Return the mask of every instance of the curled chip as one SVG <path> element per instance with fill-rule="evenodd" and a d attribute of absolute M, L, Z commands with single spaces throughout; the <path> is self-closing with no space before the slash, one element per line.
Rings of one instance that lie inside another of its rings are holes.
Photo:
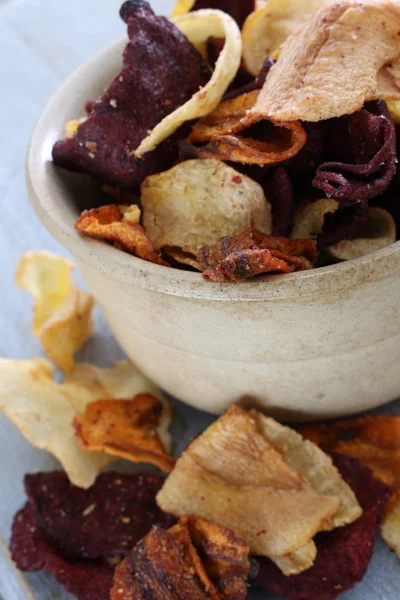
<path fill-rule="evenodd" d="M 230 530 L 198 518 L 184 516 L 177 524 L 167 531 L 155 528 L 134 548 L 132 552 L 116 569 L 114 580 L 114 586 L 111 591 L 111 600 L 144 600 L 150 597 L 154 600 L 167 600 L 171 598 L 205 600 L 244 600 L 247 596 L 247 578 L 250 572 L 249 547 Z"/>
<path fill-rule="evenodd" d="M 367 101 L 377 99 L 400 100 L 400 88 L 397 83 L 400 66 L 400 7 L 397 2 L 389 0 L 371 0 L 367 2 L 348 0 L 341 1 L 320 10 L 285 42 L 275 65 L 271 70 L 253 111 L 254 115 L 278 121 L 302 120 L 307 121 L 319 121 L 357 112 Z"/>
<path fill-rule="evenodd" d="M 161 256 L 160 251 L 156 249 L 153 243 L 146 234 L 142 226 L 136 222 L 132 222 L 132 217 L 134 210 L 133 206 L 123 209 L 116 205 L 108 205 L 86 211 L 84 211 L 75 224 L 76 229 L 86 235 L 97 238 L 107 240 L 127 252 L 145 260 L 161 265 L 167 265 Z"/>
<path fill-rule="evenodd" d="M 113 456 L 136 462 L 144 462 L 156 465 L 162 470 L 168 472 L 172 469 L 175 462 L 173 458 L 167 454 L 167 449 L 164 445 L 160 435 L 162 431 L 167 429 L 171 420 L 170 405 L 149 394 L 140 394 L 129 400 L 101 400 L 88 404 L 83 417 L 75 417 L 74 424 L 75 430 L 84 450 L 91 451 L 100 451 Z"/>
<path fill-rule="evenodd" d="M 290 466 L 264 435 L 254 417 L 237 406 L 233 406 L 201 435 L 193 441 L 180 457 L 157 497 L 157 502 L 163 510 L 179 516 L 194 514 L 229 528 L 248 543 L 251 553 L 281 559 L 309 544 L 316 533 L 330 526 L 341 505 L 341 494 L 329 495 L 328 486 L 323 494 L 315 490 L 312 483 Z"/>
<path fill-rule="evenodd" d="M 59 583 L 80 600 L 109 600 L 109 592 L 112 586 L 114 568 L 130 551 L 133 546 L 156 524 L 167 527 L 172 524 L 172 519 L 159 511 L 154 498 L 162 483 L 163 478 L 145 475 L 125 475 L 117 473 L 102 474 L 90 489 L 85 491 L 72 486 L 63 472 L 51 472 L 25 476 L 25 485 L 29 500 L 25 506 L 15 517 L 12 529 L 11 544 L 12 558 L 20 570 L 30 572 L 44 569 L 51 572 Z"/>
<path fill-rule="evenodd" d="M 34 299 L 32 333 L 40 339 L 43 348 L 47 355 L 61 370 L 68 371 L 74 367 L 74 353 L 84 345 L 90 336 L 93 329 L 92 310 L 94 301 L 91 295 L 78 289 L 71 277 L 73 266 L 71 262 L 50 252 L 29 252 L 23 255 L 16 268 L 16 280 L 19 287 L 31 293 Z"/>
<path fill-rule="evenodd" d="M 331 531 L 318 534 L 315 539 L 318 551 L 314 565 L 302 573 L 286 578 L 269 559 L 260 558 L 259 582 L 269 591 L 290 600 L 332 600 L 352 587 L 364 577 L 372 555 L 377 528 L 390 492 L 388 487 L 373 477 L 369 469 L 365 468 L 356 460 L 340 455 L 333 455 L 333 461 L 345 481 L 352 489 L 363 509 L 363 515 L 352 524 Z"/>
<path fill-rule="evenodd" d="M 255 227 L 267 233 L 271 231 L 271 221 L 270 206 L 260 185 L 220 161 L 209 160 L 191 160 L 179 164 L 169 171 L 148 177 L 143 183 L 141 200 L 143 208 L 143 221 L 146 232 L 159 247 L 174 246 L 195 255 L 203 245 L 216 243 L 222 235 L 235 235 L 247 227 Z"/>
<path fill-rule="evenodd" d="M 142 157 L 147 153 L 153 150 L 162 142 L 176 131 L 182 125 L 187 122 L 204 116 L 212 112 L 216 108 L 230 84 L 235 77 L 240 65 L 242 47 L 240 31 L 234 20 L 228 15 L 217 10 L 202 10 L 178 16 L 173 20 L 177 28 L 179 28 L 196 48 L 203 49 L 210 37 L 225 38 L 225 43 L 215 66 L 214 72 L 206 85 L 197 90 L 189 100 L 159 122 L 151 132 L 141 143 L 135 152 L 136 157 Z"/>
<path fill-rule="evenodd" d="M 245 66 L 252 75 L 257 76 L 262 68 L 265 58 L 273 56 L 290 35 L 302 25 L 318 10 L 322 7 L 331 4 L 336 0 L 268 0 L 267 4 L 250 14 L 244 24 L 242 31 L 243 55 Z"/>
<path fill-rule="evenodd" d="M 295 211 L 294 216 L 293 228 L 290 236 L 294 239 L 302 239 L 315 238 L 322 233 L 325 219 L 325 216 L 329 213 L 334 213 L 338 208 L 338 201 L 333 199 L 323 198 L 310 202 L 303 202 L 298 205 Z"/>
<path fill-rule="evenodd" d="M 220 10 L 228 14 L 240 25 L 241 27 L 247 17 L 254 9 L 255 0 L 177 0 L 172 15 L 173 17 L 181 15 L 190 11 L 210 8 Z"/>
<path fill-rule="evenodd" d="M 35 446 L 51 453 L 61 462 L 71 482 L 80 487 L 86 488 L 93 484 L 99 472 L 113 460 L 104 453 L 83 451 L 75 434 L 72 423 L 75 416 L 83 413 L 87 404 L 100 399 L 113 397 L 115 392 L 120 391 L 119 397 L 130 397 L 142 392 L 156 393 L 154 386 L 129 363 L 118 363 L 116 369 L 99 369 L 89 366 L 81 365 L 77 368 L 78 374 L 72 371 L 64 384 L 58 384 L 53 381 L 54 370 L 49 362 L 41 359 L 22 361 L 7 359 L 0 359 L 0 377 L 3 383 L 0 393 L 0 409 L 18 428 L 25 437 Z"/>
<path fill-rule="evenodd" d="M 164 247 L 164 255 L 179 265 L 185 265 L 194 269 L 198 271 L 203 271 L 201 266 L 192 254 L 185 252 L 181 249 L 176 247 Z"/>
<path fill-rule="evenodd" d="M 299 152 L 306 142 L 306 134 L 300 122 L 283 122 L 275 123 L 262 117 L 258 118 L 249 117 L 250 111 L 255 105 L 260 92 L 257 89 L 224 101 L 218 106 L 214 112 L 195 125 L 187 141 L 182 143 L 183 151 L 199 158 L 214 158 L 220 160 L 249 164 L 264 165 L 278 163 L 291 158 Z"/>
<path fill-rule="evenodd" d="M 377 415 L 335 422 L 328 425 L 322 424 L 313 424 L 301 427 L 301 431 L 303 435 L 326 450 L 330 450 L 344 454 L 358 460 L 372 471 L 375 477 L 392 487 L 392 496 L 385 511 L 381 529 L 382 535 L 388 545 L 394 549 L 400 558 L 400 524 L 399 520 L 400 506 L 400 416 L 390 415 Z"/>
<path fill-rule="evenodd" d="M 124 2 L 121 11 L 121 16 L 128 26 L 129 42 L 124 52 L 122 69 L 99 100 L 90 104 L 89 117 L 79 126 L 75 135 L 55 144 L 52 152 L 55 163 L 70 169 L 83 171 L 104 182 L 124 188 L 132 188 L 143 180 L 147 175 L 171 167 L 177 156 L 177 139 L 170 139 L 154 152 L 139 160 L 134 156 L 134 152 L 150 130 L 166 116 L 189 100 L 208 79 L 209 74 L 199 53 L 176 26 L 163 17 L 156 17 L 147 2 L 140 0 Z"/>
<path fill-rule="evenodd" d="M 208 277 L 211 281 L 222 283 L 226 281 L 242 281 L 260 274 L 271 273 L 289 273 L 302 270 L 311 269 L 317 258 L 317 251 L 316 242 L 310 239 L 300 240 L 290 240 L 286 238 L 272 237 L 254 229 L 246 229 L 236 236 L 221 238 L 216 245 L 209 247 L 205 246 L 201 248 L 197 256 L 198 261 L 204 269 L 203 276 Z"/>

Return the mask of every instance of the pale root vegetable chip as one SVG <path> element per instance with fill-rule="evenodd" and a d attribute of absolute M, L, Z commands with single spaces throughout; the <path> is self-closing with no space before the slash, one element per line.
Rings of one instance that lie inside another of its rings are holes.
<path fill-rule="evenodd" d="M 19 288 L 27 291 L 32 294 L 34 301 L 32 332 L 41 340 L 42 347 L 50 359 L 63 371 L 70 371 L 74 365 L 74 353 L 84 345 L 93 331 L 92 310 L 94 302 L 91 295 L 78 289 L 72 278 L 73 264 L 66 259 L 49 252 L 40 252 L 29 252 L 23 255 L 16 268 L 16 280 Z"/>
<path fill-rule="evenodd" d="M 153 150 L 180 127 L 184 123 L 204 116 L 212 112 L 219 103 L 230 84 L 235 77 L 241 62 L 242 45 L 240 31 L 235 21 L 227 14 L 218 10 L 205 9 L 182 15 L 172 19 L 174 23 L 199 50 L 204 50 L 207 41 L 210 37 L 225 38 L 225 43 L 218 59 L 213 73 L 208 83 L 197 92 L 191 99 L 162 120 L 141 143 L 135 152 L 135 157 L 141 157 L 148 152 Z"/>
<path fill-rule="evenodd" d="M 390 0 L 373 0 L 361 1 L 343 0 L 317 12 L 298 30 L 287 39 L 279 55 L 277 62 L 271 69 L 255 107 L 252 111 L 253 115 L 280 121 L 301 120 L 314 122 L 353 113 L 360 109 L 366 101 L 377 99 L 400 101 L 400 3 Z"/>
<path fill-rule="evenodd" d="M 174 261 L 180 264 L 192 267 L 192 268 L 202 272 L 203 268 L 193 255 L 189 253 L 183 251 L 182 249 L 174 247 L 164 247 L 164 255 L 170 258 Z"/>
<path fill-rule="evenodd" d="M 323 198 L 312 202 L 308 202 L 300 203 L 297 208 L 294 215 L 293 228 L 291 236 L 294 239 L 303 239 L 314 238 L 321 234 L 324 223 L 324 218 L 327 213 L 332 213 L 336 211 L 339 205 L 337 201 L 332 199 Z"/>
<path fill-rule="evenodd" d="M 261 433 L 255 420 L 238 406 L 233 406 L 201 435 L 193 441 L 180 457 L 157 497 L 158 504 L 164 511 L 177 515 L 194 514 L 231 529 L 249 545 L 252 554 L 277 558 L 285 558 L 310 543 L 317 532 L 323 530 L 337 512 L 341 502 L 339 496 L 320 495 L 313 488 L 309 481 L 288 465 L 282 456 Z"/>
<path fill-rule="evenodd" d="M 344 261 L 358 258 L 379 250 L 388 246 L 395 242 L 397 238 L 396 228 L 396 224 L 390 213 L 383 209 L 378 207 L 369 207 L 366 222 L 358 225 L 352 240 L 342 240 L 336 244 L 329 247 L 330 253 L 338 260 Z"/>
<path fill-rule="evenodd" d="M 393 120 L 396 125 L 400 125 L 400 101 L 390 101 L 388 102 L 387 103 L 387 107 Z"/>
<path fill-rule="evenodd" d="M 317 548 L 313 540 L 307 544 L 295 551 L 283 557 L 270 557 L 270 558 L 282 572 L 285 576 L 296 575 L 310 568 L 313 564 L 317 555 Z"/>
<path fill-rule="evenodd" d="M 48 361 L 42 359 L 22 360 L 0 359 L 0 378 L 2 382 L 0 393 L 0 409 L 18 428 L 25 437 L 35 446 L 51 453 L 61 462 L 71 482 L 79 487 L 86 488 L 91 486 L 102 469 L 116 459 L 101 452 L 86 452 L 82 449 L 74 430 L 73 423 L 75 416 L 84 414 L 87 405 L 98 400 L 116 397 L 130 399 L 135 395 L 148 392 L 158 396 L 161 392 L 148 380 L 142 375 L 132 363 L 120 361 L 113 369 L 103 369 L 84 364 L 77 366 L 66 378 L 63 384 L 56 384 L 53 379 L 54 369 Z M 166 448 L 170 451 L 170 437 L 166 430 L 170 420 L 160 423 L 160 436 Z"/>
<path fill-rule="evenodd" d="M 191 11 L 195 4 L 196 0 L 176 0 L 176 2 L 171 16 L 176 17 L 187 13 Z"/>
<path fill-rule="evenodd" d="M 171 420 L 171 408 L 169 404 L 150 394 L 143 393 L 135 396 L 130 400 L 123 400 L 113 399 L 96 401 L 88 404 L 83 416 L 75 417 L 74 422 L 76 433 L 84 449 L 88 451 L 98 451 L 134 462 L 144 462 L 156 465 L 165 472 L 171 471 L 175 462 L 173 458 L 167 454 L 167 450 L 162 441 L 162 435 L 167 430 Z"/>
<path fill-rule="evenodd" d="M 221 237 L 236 235 L 251 226 L 267 234 L 271 232 L 271 207 L 264 195 L 262 187 L 254 181 L 221 162 L 213 159 L 192 160 L 181 163 L 168 171 L 148 177 L 141 186 L 144 227 L 147 233 L 158 247 L 178 247 L 195 256 L 201 247 L 215 244 Z"/>
<path fill-rule="evenodd" d="M 381 536 L 391 549 L 392 548 L 400 559 L 400 483 L 397 484 L 398 489 L 393 495 L 389 503 L 381 525 Z"/>
<path fill-rule="evenodd" d="M 78 128 L 81 124 L 87 120 L 87 117 L 81 117 L 83 118 L 68 121 L 65 125 L 65 133 L 67 138 L 70 138 L 74 136 L 77 132 Z"/>
<path fill-rule="evenodd" d="M 242 35 L 244 64 L 249 72 L 256 77 L 260 72 L 266 57 L 273 57 L 283 43 L 294 32 L 319 9 L 335 2 L 335 0 L 269 0 L 248 16 L 243 26 Z"/>

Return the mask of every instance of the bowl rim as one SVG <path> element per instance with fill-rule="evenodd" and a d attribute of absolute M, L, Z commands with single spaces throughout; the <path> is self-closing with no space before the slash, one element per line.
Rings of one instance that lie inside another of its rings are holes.
<path fill-rule="evenodd" d="M 52 235 L 79 261 L 89 262 L 93 268 L 122 283 L 176 296 L 208 300 L 253 301 L 279 300 L 297 297 L 334 294 L 372 280 L 377 280 L 400 271 L 400 241 L 366 256 L 337 264 L 285 275 L 267 275 L 254 280 L 237 284 L 233 283 L 217 284 L 204 279 L 201 274 L 153 264 L 118 250 L 101 241 L 83 237 L 66 221 L 61 189 L 52 185 L 51 193 L 49 183 L 57 180 L 58 167 L 50 163 L 52 142 L 49 138 L 50 124 L 56 107 L 62 106 L 65 99 L 82 87 L 82 81 L 95 82 L 94 74 L 106 65 L 116 67 L 126 41 L 126 37 L 115 40 L 90 58 L 75 70 L 56 91 L 41 114 L 32 134 L 26 157 L 26 181 L 30 199 L 39 218 Z M 64 123 L 70 117 L 65 116 Z"/>

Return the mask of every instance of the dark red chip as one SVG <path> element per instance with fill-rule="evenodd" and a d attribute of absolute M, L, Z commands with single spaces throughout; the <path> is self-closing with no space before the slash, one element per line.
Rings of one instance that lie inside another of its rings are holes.
<path fill-rule="evenodd" d="M 163 477 L 147 475 L 129 475 L 112 472 L 101 474 L 91 488 L 84 490 L 71 485 L 65 473 L 57 471 L 25 476 L 25 487 L 30 502 L 15 516 L 12 530 L 11 549 L 13 560 L 22 571 L 49 570 L 58 582 L 81 600 L 108 600 L 113 577 L 114 568 L 149 531 L 153 525 L 169 528 L 176 520 L 161 512 L 156 503 L 155 498 L 164 481 Z"/>
<path fill-rule="evenodd" d="M 246 19 L 255 9 L 255 0 L 196 0 L 192 9 L 193 10 L 208 9 L 206 8 L 218 9 L 228 14 L 234 18 L 240 27 L 241 27 Z"/>
<path fill-rule="evenodd" d="M 67 591 L 77 597 L 78 600 L 109 600 L 109 592 L 113 584 L 113 568 L 90 561 L 78 561 L 72 564 L 61 555 L 57 546 L 50 536 L 41 529 L 33 508 L 29 502 L 15 517 L 12 529 L 11 550 L 13 560 L 18 568 L 25 572 L 31 572 L 39 570 L 46 570 L 53 574 L 58 583 L 64 586 Z"/>
<path fill-rule="evenodd" d="M 352 524 L 329 532 L 319 534 L 316 538 L 318 553 L 313 567 L 298 575 L 287 577 L 268 559 L 260 559 L 260 570 L 258 580 L 268 590 L 291 600 L 332 600 L 345 591 L 351 588 L 364 577 L 372 555 L 377 528 L 382 516 L 383 510 L 391 492 L 390 488 L 373 477 L 370 470 L 360 464 L 358 460 L 336 454 L 331 456 L 344 479 L 353 489 L 364 511 L 363 515 Z"/>
<path fill-rule="evenodd" d="M 143 0 L 132 0 L 124 3 L 121 9 L 121 16 L 128 26 L 129 42 L 124 52 L 123 69 L 98 101 L 89 103 L 90 116 L 79 128 L 76 136 L 56 143 L 53 149 L 53 158 L 56 163 L 67 168 L 84 172 L 101 181 L 124 188 L 132 188 L 143 180 L 147 175 L 170 168 L 178 156 L 178 138 L 185 137 L 186 131 L 180 136 L 179 132 L 160 145 L 157 149 L 136 160 L 133 153 L 140 143 L 161 120 L 192 97 L 208 79 L 209 73 L 200 54 L 176 26 L 165 18 L 155 16 L 148 3 Z"/>
<path fill-rule="evenodd" d="M 271 204 L 272 210 L 272 216 L 273 224 L 272 235 L 279 237 L 288 237 L 292 231 L 295 200 L 293 185 L 287 169 L 282 164 L 269 171 L 266 180 L 262 183 L 266 197 Z"/>

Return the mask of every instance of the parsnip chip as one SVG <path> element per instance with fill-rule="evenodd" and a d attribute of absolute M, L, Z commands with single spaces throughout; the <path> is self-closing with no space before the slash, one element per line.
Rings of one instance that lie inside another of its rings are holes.
<path fill-rule="evenodd" d="M 81 117 L 83 118 L 68 121 L 65 125 L 65 129 L 66 137 L 69 138 L 73 137 L 77 132 L 79 127 L 82 123 L 86 121 L 87 117 Z"/>
<path fill-rule="evenodd" d="M 170 170 L 147 178 L 142 185 L 143 224 L 147 233 L 158 247 L 173 246 L 178 247 L 191 254 L 195 255 L 202 246 L 215 244 L 222 236 L 238 234 L 248 227 L 254 227 L 266 233 L 271 233 L 271 207 L 265 197 L 261 186 L 252 180 L 219 161 L 209 159 L 187 161 L 179 164 Z"/>
<path fill-rule="evenodd" d="M 70 371 L 74 365 L 74 353 L 84 345 L 93 331 L 92 310 L 94 302 L 91 295 L 78 289 L 71 277 L 73 266 L 71 262 L 50 252 L 42 251 L 40 252 L 29 252 L 23 255 L 16 268 L 16 281 L 19 288 L 30 292 L 34 299 L 34 312 L 32 328 L 33 334 L 39 338 L 46 354 L 62 371 Z"/>
<path fill-rule="evenodd" d="M 285 557 L 270 557 L 270 559 L 282 572 L 286 576 L 295 575 L 303 572 L 312 567 L 313 564 L 317 555 L 317 548 L 313 540 Z"/>
<path fill-rule="evenodd" d="M 182 148 L 187 154 L 201 158 L 214 158 L 220 160 L 249 164 L 264 165 L 278 163 L 293 157 L 302 149 L 306 142 L 307 136 L 300 122 L 294 122 L 277 123 L 261 118 L 249 118 L 249 111 L 255 106 L 260 90 L 254 90 L 222 102 L 215 111 L 195 125 L 187 141 L 182 144 Z"/>
<path fill-rule="evenodd" d="M 203 269 L 199 262 L 197 261 L 195 256 L 189 253 L 185 252 L 181 249 L 176 247 L 164 247 L 164 255 L 171 258 L 174 261 L 180 264 L 184 265 L 189 266 L 201 272 Z"/>
<path fill-rule="evenodd" d="M 161 438 L 159 428 L 161 424 L 164 430 L 168 428 L 171 420 L 171 414 L 170 405 L 150 394 L 141 393 L 128 400 L 113 399 L 96 401 L 87 405 L 84 415 L 80 417 L 75 417 L 74 422 L 76 433 L 84 449 L 88 451 L 98 451 L 134 462 L 144 462 L 156 465 L 165 472 L 171 471 L 175 462 L 173 458 L 168 455 Z"/>
<path fill-rule="evenodd" d="M 388 504 L 381 527 L 381 533 L 382 537 L 389 547 L 394 550 L 400 559 L 400 483 L 398 483 Z"/>
<path fill-rule="evenodd" d="M 336 211 L 338 207 L 338 202 L 334 199 L 323 198 L 315 201 L 300 203 L 294 212 L 293 228 L 291 236 L 292 239 L 303 239 L 314 238 L 321 234 L 324 223 L 324 218 L 327 213 L 332 213 Z"/>
<path fill-rule="evenodd" d="M 392 118 L 395 124 L 398 125 L 400 124 L 400 101 L 388 101 L 387 103 L 387 107 Z"/>
<path fill-rule="evenodd" d="M 396 224 L 390 213 L 383 209 L 378 207 L 369 207 L 366 222 L 358 225 L 353 238 L 349 240 L 345 239 L 329 247 L 329 251 L 336 259 L 344 261 L 361 257 L 386 247 L 394 243 L 397 239 Z"/>
<path fill-rule="evenodd" d="M 153 529 L 142 541 L 138 543 L 131 553 L 116 569 L 111 596 L 111 600 L 144 600 L 150 598 L 154 600 L 184 599 L 201 600 L 244 600 L 247 596 L 247 588 L 246 581 L 250 571 L 249 548 L 244 541 L 234 535 L 230 530 L 195 517 L 182 517 L 178 524 L 167 530 Z"/>
<path fill-rule="evenodd" d="M 319 11 L 286 41 L 281 51 L 276 64 L 272 67 L 253 111 L 254 115 L 278 121 L 302 120 L 307 121 L 318 121 L 353 113 L 360 109 L 366 101 L 378 99 L 391 100 L 400 100 L 400 38 L 398 34 L 400 27 L 400 4 L 390 0 L 371 0 L 363 1 L 343 0 Z"/>
<path fill-rule="evenodd" d="M 242 31 L 243 53 L 244 64 L 249 72 L 256 77 L 260 72 L 266 57 L 273 57 L 287 38 L 309 19 L 316 11 L 325 6 L 333 4 L 335 0 L 267 0 L 269 1 L 251 14 L 244 23 Z"/>
<path fill-rule="evenodd" d="M 185 14 L 191 11 L 193 8 L 195 4 L 196 0 L 176 0 L 176 2 L 172 12 L 172 17 L 177 17 L 181 15 Z"/>
<path fill-rule="evenodd" d="M 132 363 L 120 361 L 113 369 L 102 369 L 89 365 L 82 364 L 68 374 L 63 384 L 56 384 L 53 379 L 54 370 L 49 362 L 41 359 L 25 360 L 0 359 L 0 377 L 2 384 L 0 395 L 0 409 L 18 428 L 25 437 L 35 446 L 51 453 L 61 462 L 71 482 L 79 487 L 86 488 L 91 486 L 102 468 L 114 461 L 111 457 L 99 452 L 86 452 L 81 448 L 73 427 L 73 418 L 84 414 L 87 405 L 96 401 L 115 397 L 130 398 L 141 393 L 151 393 L 159 397 L 160 391 L 142 375 Z M 159 422 L 161 438 L 166 449 L 170 451 L 170 436 L 166 429 L 169 424 L 169 418 Z"/>
<path fill-rule="evenodd" d="M 153 150 L 180 127 L 184 123 L 204 116 L 212 112 L 217 106 L 238 71 L 241 61 L 242 44 L 240 31 L 236 23 L 229 15 L 218 10 L 205 9 L 182 15 L 172 19 L 173 23 L 182 31 L 195 47 L 204 52 L 205 44 L 210 37 L 225 38 L 225 44 L 217 61 L 214 72 L 207 84 L 203 87 L 187 102 L 163 119 L 141 143 L 134 153 L 137 158 Z"/>
<path fill-rule="evenodd" d="M 259 430 L 256 421 L 238 406 L 233 407 L 193 441 L 180 457 L 157 497 L 158 505 L 165 511 L 176 515 L 193 514 L 230 528 L 248 543 L 253 554 L 281 558 L 298 550 L 310 542 L 318 531 L 323 530 L 337 512 L 341 502 L 339 496 L 319 495 L 307 480 L 288 465 L 283 458 L 265 438 Z"/>

